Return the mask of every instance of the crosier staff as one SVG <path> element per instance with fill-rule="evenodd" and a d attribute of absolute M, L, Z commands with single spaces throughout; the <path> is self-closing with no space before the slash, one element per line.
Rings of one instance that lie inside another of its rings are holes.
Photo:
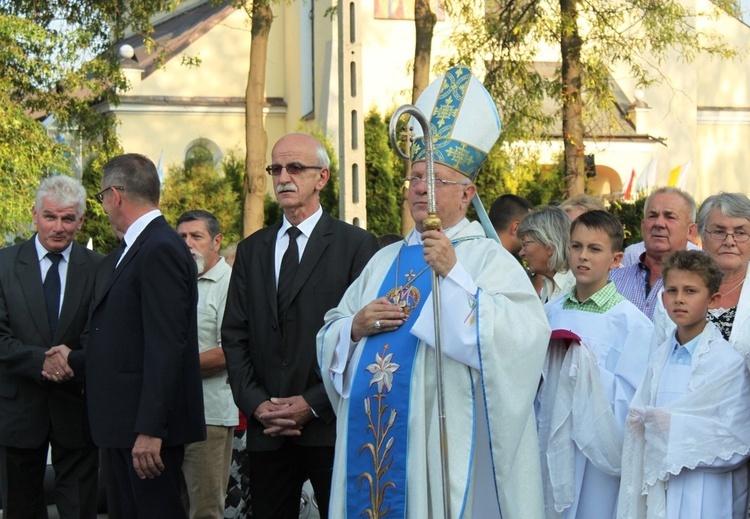
<path fill-rule="evenodd" d="M 435 335 L 435 358 L 437 389 L 441 471 L 442 490 L 444 517 L 450 519 L 450 484 L 448 460 L 448 451 L 444 395 L 442 357 L 441 326 L 441 310 L 439 277 L 434 268 L 431 273 Z M 403 105 L 397 109 L 390 120 L 389 131 L 392 146 L 397 154 L 403 159 L 410 160 L 409 156 L 403 153 L 398 144 L 397 124 L 400 117 L 405 114 L 411 115 L 420 125 L 424 133 L 426 173 L 428 205 L 428 215 L 422 223 L 424 230 L 440 230 L 441 222 L 436 212 L 433 143 L 429 122 L 423 113 L 416 107 L 412 105 Z"/>

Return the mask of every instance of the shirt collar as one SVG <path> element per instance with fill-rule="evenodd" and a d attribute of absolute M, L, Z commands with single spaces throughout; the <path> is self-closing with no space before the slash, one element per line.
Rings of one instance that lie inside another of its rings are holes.
<path fill-rule="evenodd" d="M 674 347 L 673 351 L 677 351 L 682 346 L 688 354 L 692 357 L 697 346 L 700 338 L 702 334 L 698 334 L 695 338 L 688 342 L 683 345 L 680 345 L 677 339 L 677 332 L 676 329 L 672 336 Z"/>
<path fill-rule="evenodd" d="M 38 233 L 36 233 L 34 239 L 35 247 L 39 261 L 45 258 L 49 251 L 43 246 L 39 240 Z M 69 260 L 72 248 L 72 241 L 61 253 L 65 261 L 69 263 Z"/>
<path fill-rule="evenodd" d="M 154 210 L 147 212 L 130 225 L 123 237 L 127 248 L 130 248 L 144 230 L 151 222 L 162 214 L 159 209 L 154 209 Z"/>
<path fill-rule="evenodd" d="M 579 302 L 576 297 L 576 289 L 575 287 L 565 296 L 567 301 L 576 305 L 593 304 L 599 307 L 604 307 L 612 298 L 617 296 L 617 290 L 615 284 L 610 280 L 599 290 L 583 302 Z"/>
<path fill-rule="evenodd" d="M 207 280 L 215 282 L 220 280 L 223 276 L 223 272 L 221 272 L 223 269 L 221 265 L 222 263 L 226 264 L 224 257 L 220 256 L 219 261 L 215 264 L 207 271 L 198 277 L 199 280 Z"/>
<path fill-rule="evenodd" d="M 318 210 L 296 226 L 306 238 L 309 238 L 319 220 L 323 215 L 322 206 L 319 205 Z M 282 220 L 282 225 L 277 235 L 277 239 L 284 235 L 292 225 L 287 219 L 285 215 Z"/>

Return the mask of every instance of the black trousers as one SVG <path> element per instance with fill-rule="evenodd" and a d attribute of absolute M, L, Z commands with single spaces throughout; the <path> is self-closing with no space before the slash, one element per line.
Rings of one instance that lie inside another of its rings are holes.
<path fill-rule="evenodd" d="M 47 519 L 47 508 L 44 496 L 44 476 L 46 468 L 48 445 L 46 443 L 37 448 L 27 449 L 4 446 L 0 447 L 0 481 L 2 481 L 3 513 L 4 519 Z M 55 472 L 54 499 L 61 519 L 96 519 L 97 503 L 98 451 L 94 446 L 80 449 L 68 449 L 57 444 L 53 441 L 51 445 L 51 456 L 53 468 Z"/>
<path fill-rule="evenodd" d="M 299 445 L 288 439 L 282 447 L 274 451 L 248 451 L 247 465 L 249 472 L 249 488 L 253 517 L 267 519 L 297 519 L 299 515 L 300 498 L 303 484 L 308 478 L 311 482 L 319 508 L 321 519 L 327 519 L 328 513 L 334 454 L 334 447 L 312 447 Z"/>
<path fill-rule="evenodd" d="M 184 446 L 173 446 L 161 448 L 161 457 L 165 468 L 160 475 L 152 479 L 140 479 L 133 468 L 131 449 L 104 449 L 104 455 L 108 458 L 109 469 L 115 482 L 116 500 L 119 504 L 119 517 L 126 519 L 186 519 L 187 515 L 181 499 L 181 468 L 184 455 Z"/>

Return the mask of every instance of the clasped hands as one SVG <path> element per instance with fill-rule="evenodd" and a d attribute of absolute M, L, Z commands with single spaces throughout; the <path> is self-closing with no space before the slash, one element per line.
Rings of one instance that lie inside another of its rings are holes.
<path fill-rule="evenodd" d="M 253 414 L 254 418 L 260 422 L 264 427 L 264 434 L 270 436 L 300 436 L 303 426 L 314 417 L 311 408 L 303 397 L 299 395 L 285 398 L 272 398 L 263 402 L 258 406 Z"/>
<path fill-rule="evenodd" d="M 67 361 L 71 349 L 64 344 L 50 348 L 45 354 L 45 358 L 41 374 L 47 380 L 58 383 L 64 382 L 73 378 L 74 374 Z"/>

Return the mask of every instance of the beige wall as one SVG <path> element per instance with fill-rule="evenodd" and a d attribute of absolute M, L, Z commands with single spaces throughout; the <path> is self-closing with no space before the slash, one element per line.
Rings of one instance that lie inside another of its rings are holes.
<path fill-rule="evenodd" d="M 726 62 L 700 55 L 693 64 L 686 64 L 677 56 L 663 67 L 665 83 L 646 89 L 645 100 L 651 108 L 644 124 L 635 131 L 666 139 L 666 147 L 655 143 L 623 142 L 587 142 L 587 153 L 595 153 L 597 164 L 614 170 L 626 186 L 633 168 L 639 174 L 653 157 L 658 158 L 660 183 L 665 183 L 669 170 L 690 160 L 698 177 L 694 194 L 700 199 L 719 189 L 748 191 L 743 172 L 750 159 L 750 69 L 741 60 Z M 334 143 L 338 143 L 338 110 L 337 21 L 323 16 L 333 0 L 314 1 L 314 120 L 300 121 L 306 114 L 300 96 L 302 56 L 306 41 L 300 37 L 303 12 L 298 2 L 273 4 L 274 18 L 270 36 L 266 88 L 266 97 L 283 99 L 288 107 L 274 109 L 266 116 L 269 161 L 272 144 L 284 134 L 298 129 L 302 124 L 323 126 Z M 200 67 L 190 68 L 181 65 L 182 55 L 176 57 L 142 81 L 135 81 L 126 96 L 244 97 L 250 44 L 250 26 L 245 12 L 236 11 L 188 47 L 183 55 L 202 59 Z M 121 121 L 120 134 L 127 151 L 140 151 L 157 160 L 162 152 L 165 165 L 182 162 L 187 144 L 200 137 L 212 140 L 225 152 L 233 148 L 244 154 L 244 112 L 238 108 L 152 108 L 124 103 L 116 112 Z M 414 49 L 414 22 L 409 20 L 383 20 L 374 18 L 374 2 L 361 2 L 363 52 L 361 68 L 365 112 L 376 106 L 382 113 L 410 101 L 412 84 L 411 67 Z M 750 27 L 724 15 L 717 21 L 700 20 L 701 27 L 720 31 L 732 45 L 744 49 L 750 40 Z M 433 45 L 433 64 L 452 53 L 448 38 L 452 27 L 448 21 L 437 23 Z M 613 69 L 613 76 L 631 99 L 636 86 L 625 70 Z M 699 10 L 711 8 L 709 0 L 686 0 L 686 4 Z M 546 61 L 558 59 L 555 49 L 547 48 L 539 58 Z M 548 158 L 560 145 L 541 146 Z"/>

